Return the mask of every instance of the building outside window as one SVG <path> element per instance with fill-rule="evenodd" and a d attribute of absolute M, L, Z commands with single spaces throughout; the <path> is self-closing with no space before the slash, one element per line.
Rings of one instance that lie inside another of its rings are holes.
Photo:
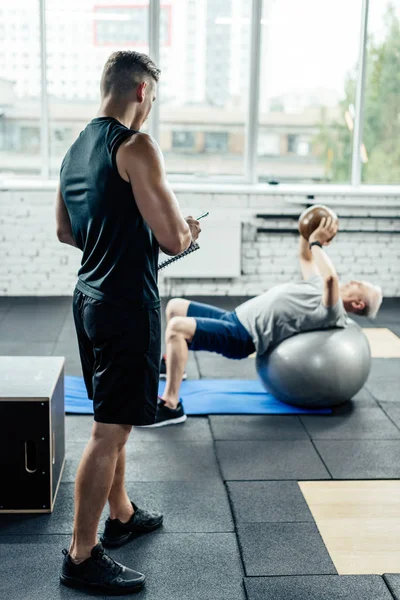
<path fill-rule="evenodd" d="M 172 131 L 172 148 L 175 150 L 194 150 L 196 141 L 194 132 L 185 131 Z"/>
<path fill-rule="evenodd" d="M 204 141 L 204 148 L 205 152 L 211 153 L 215 153 L 228 152 L 228 144 L 229 136 L 228 132 L 205 132 Z"/>

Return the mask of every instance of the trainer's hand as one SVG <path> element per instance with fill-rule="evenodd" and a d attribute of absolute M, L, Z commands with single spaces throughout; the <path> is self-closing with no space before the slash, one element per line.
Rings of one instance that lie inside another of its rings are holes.
<path fill-rule="evenodd" d="M 185 219 L 188 224 L 191 232 L 193 242 L 197 240 L 201 231 L 200 222 L 195 219 L 191 216 L 189 216 Z"/>
<path fill-rule="evenodd" d="M 328 246 L 337 233 L 338 229 L 337 223 L 331 217 L 325 218 L 327 217 L 321 219 L 321 221 L 317 229 L 310 235 L 309 240 L 309 244 L 316 241 L 320 242 L 324 246 Z"/>

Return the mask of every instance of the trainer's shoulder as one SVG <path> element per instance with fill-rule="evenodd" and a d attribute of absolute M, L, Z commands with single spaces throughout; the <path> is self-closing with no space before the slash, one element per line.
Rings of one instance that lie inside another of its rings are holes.
<path fill-rule="evenodd" d="M 158 156 L 160 151 L 159 146 L 155 139 L 149 134 L 140 132 L 136 133 L 127 139 L 123 146 L 124 151 L 131 156 L 133 155 L 142 157 L 144 156 L 147 158 L 154 156 Z"/>

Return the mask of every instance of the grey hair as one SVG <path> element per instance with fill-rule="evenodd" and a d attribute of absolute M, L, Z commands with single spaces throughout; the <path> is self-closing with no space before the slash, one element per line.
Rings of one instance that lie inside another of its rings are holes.
<path fill-rule="evenodd" d="M 366 281 L 361 282 L 369 292 L 367 296 L 364 297 L 365 304 L 365 308 L 359 313 L 372 319 L 375 319 L 382 303 L 383 295 L 381 287 L 375 285 L 371 283 Z"/>

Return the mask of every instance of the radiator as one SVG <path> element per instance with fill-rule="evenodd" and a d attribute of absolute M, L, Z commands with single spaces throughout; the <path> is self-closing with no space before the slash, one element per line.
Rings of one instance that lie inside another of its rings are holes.
<path fill-rule="evenodd" d="M 217 220 L 207 217 L 201 224 L 202 230 L 198 242 L 200 249 L 169 266 L 163 272 L 163 276 L 167 278 L 232 278 L 239 277 L 241 273 L 241 221 Z M 169 257 L 162 255 L 162 259 Z"/>

